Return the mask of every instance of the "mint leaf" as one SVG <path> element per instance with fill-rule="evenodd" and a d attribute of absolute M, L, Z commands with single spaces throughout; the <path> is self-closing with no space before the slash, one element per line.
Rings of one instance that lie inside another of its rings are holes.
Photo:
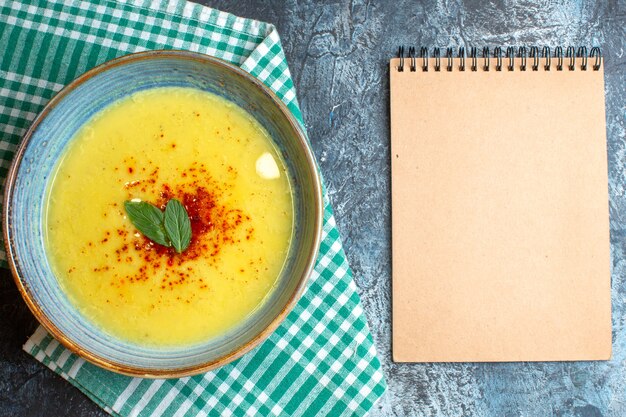
<path fill-rule="evenodd" d="M 129 219 L 136 228 L 145 236 L 156 243 L 167 247 L 171 246 L 170 240 L 164 227 L 164 214 L 159 208 L 149 203 L 141 201 L 137 202 L 133 201 L 125 201 L 124 206 Z"/>
<path fill-rule="evenodd" d="M 171 199 L 166 206 L 164 218 L 164 226 L 172 245 L 178 253 L 182 252 L 189 246 L 191 237 L 191 225 L 188 213 L 182 203 L 175 199 Z"/>

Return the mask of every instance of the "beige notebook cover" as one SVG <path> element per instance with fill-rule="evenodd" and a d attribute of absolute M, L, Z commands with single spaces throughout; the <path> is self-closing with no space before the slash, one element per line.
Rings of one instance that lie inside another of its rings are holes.
<path fill-rule="evenodd" d="M 593 70 L 591 57 L 586 72 L 581 69 L 582 60 L 578 57 L 573 71 L 568 68 L 569 58 L 564 58 L 563 70 L 556 71 L 556 58 L 552 58 L 551 71 L 544 70 L 544 58 L 533 72 L 530 57 L 525 71 L 520 71 L 521 59 L 516 57 L 513 71 L 508 71 L 505 57 L 501 71 L 496 71 L 494 57 L 487 72 L 480 57 L 474 72 L 467 57 L 465 71 L 459 71 L 460 59 L 454 58 L 451 71 L 447 71 L 447 58 L 441 58 L 441 71 L 435 71 L 433 57 L 424 73 L 422 58 L 416 58 L 416 71 L 410 71 L 410 60 L 404 59 L 404 71 L 398 72 L 399 58 L 390 61 L 392 190 L 393 302 L 393 359 L 402 362 L 607 360 L 611 353 L 610 256 L 607 163 L 606 150 L 603 69 Z"/>

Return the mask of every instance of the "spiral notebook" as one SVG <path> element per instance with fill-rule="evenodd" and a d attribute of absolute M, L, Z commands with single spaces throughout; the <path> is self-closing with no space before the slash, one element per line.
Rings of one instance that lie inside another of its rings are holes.
<path fill-rule="evenodd" d="M 522 48 L 458 51 L 400 49 L 400 56 L 390 61 L 391 151 L 392 164 L 393 320 L 393 357 L 396 362 L 418 362 L 605 360 L 611 356 L 611 321 L 609 219 L 603 71 L 600 49 L 554 49 Z"/>

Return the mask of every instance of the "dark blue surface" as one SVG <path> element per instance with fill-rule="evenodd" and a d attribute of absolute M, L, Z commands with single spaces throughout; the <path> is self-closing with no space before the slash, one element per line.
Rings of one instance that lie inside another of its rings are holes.
<path fill-rule="evenodd" d="M 278 27 L 294 79 L 308 131 L 331 196 L 340 229 L 390 389 L 370 415 L 381 416 L 608 417 L 626 416 L 626 113 L 626 1 L 512 1 L 448 0 L 416 2 L 400 1 L 281 1 L 228 0 L 203 2 L 241 16 L 272 22 Z M 392 364 L 390 352 L 390 265 L 388 60 L 400 44 L 431 47 L 488 46 L 572 45 L 601 46 L 606 57 L 605 69 L 612 256 L 613 320 L 613 359 L 607 362 L 581 363 L 449 364 Z M 107 415 L 80 393 L 19 349 L 35 325 L 5 271 L 0 278 L 0 415 L 101 416 Z"/>

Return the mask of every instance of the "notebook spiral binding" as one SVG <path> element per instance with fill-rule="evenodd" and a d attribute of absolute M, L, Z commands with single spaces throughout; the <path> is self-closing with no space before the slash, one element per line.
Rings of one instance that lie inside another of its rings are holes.
<path fill-rule="evenodd" d="M 595 71 L 600 69 L 602 61 L 602 55 L 599 47 L 592 47 L 588 54 L 586 46 L 582 46 L 577 49 L 570 45 L 563 55 L 563 47 L 557 46 L 554 51 L 554 56 L 552 56 L 550 47 L 544 46 L 540 54 L 538 46 L 531 46 L 528 51 L 525 46 L 517 48 L 508 46 L 505 51 L 506 71 L 515 71 L 515 57 L 520 58 L 519 71 L 527 71 L 527 61 L 531 60 L 530 67 L 531 71 L 537 71 L 541 68 L 545 71 L 550 71 L 552 67 L 552 57 L 556 62 L 556 70 L 561 72 L 564 68 L 564 64 L 567 60 L 566 68 L 570 71 L 576 70 L 576 60 L 580 58 L 580 70 L 587 71 L 589 58 L 595 60 L 591 68 Z M 407 60 L 409 61 L 408 68 L 409 72 L 417 72 L 418 59 L 422 61 L 420 67 L 423 72 L 429 71 L 429 49 L 425 47 L 420 48 L 419 59 L 416 55 L 416 47 L 409 47 L 405 58 L 405 46 L 399 46 L 398 56 L 400 60 L 397 71 L 404 72 Z M 482 49 L 482 55 L 479 59 L 476 47 L 471 47 L 469 51 L 470 71 L 477 71 L 479 67 L 478 60 L 482 60 L 480 67 L 483 71 L 489 71 L 491 66 L 490 60 L 491 56 L 490 50 L 487 46 Z M 493 56 L 495 63 L 495 71 L 503 71 L 502 47 L 494 47 Z M 453 48 L 447 47 L 445 55 L 445 70 L 449 72 L 453 71 Z M 431 57 L 435 60 L 434 71 L 441 71 L 441 48 L 433 48 Z M 458 51 L 459 64 L 458 71 L 466 71 L 466 56 L 464 47 L 460 47 Z M 544 59 L 545 64 L 540 67 L 540 59 Z"/>

